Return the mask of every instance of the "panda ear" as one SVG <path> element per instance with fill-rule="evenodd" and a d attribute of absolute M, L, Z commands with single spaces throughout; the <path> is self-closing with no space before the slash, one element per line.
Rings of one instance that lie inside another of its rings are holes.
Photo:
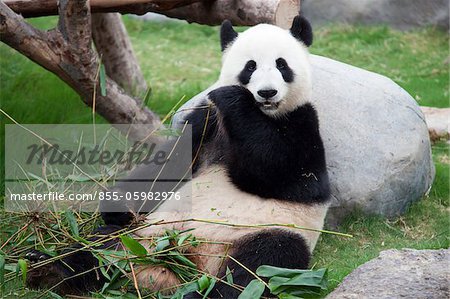
<path fill-rule="evenodd" d="M 302 42 L 308 47 L 312 44 L 313 40 L 313 35 L 312 28 L 308 20 L 302 16 L 300 15 L 299 15 L 294 18 L 292 25 L 290 29 L 290 33 L 297 39 Z"/>
<path fill-rule="evenodd" d="M 228 20 L 224 20 L 221 26 L 220 34 L 221 48 L 223 52 L 236 38 L 237 38 L 238 34 L 233 28 L 232 23 Z"/>

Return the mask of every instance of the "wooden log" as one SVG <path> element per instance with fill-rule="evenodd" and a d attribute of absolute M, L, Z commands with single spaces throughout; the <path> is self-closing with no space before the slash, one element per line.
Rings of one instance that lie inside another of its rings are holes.
<path fill-rule="evenodd" d="M 123 88 L 127 92 L 132 95 L 143 97 L 147 90 L 147 85 L 138 63 L 125 27 L 121 19 L 121 15 L 117 13 L 101 13 L 92 15 L 92 34 L 96 49 L 100 56 L 103 64 L 105 65 L 106 74 Z"/>
<path fill-rule="evenodd" d="M 140 15 L 150 12 L 162 13 L 170 17 L 187 20 L 189 22 L 193 22 L 210 25 L 218 25 L 225 19 L 229 19 L 236 25 L 246 25 L 250 26 L 260 23 L 268 23 L 277 25 L 284 28 L 289 28 L 293 19 L 298 13 L 300 9 L 300 0 L 217 0 L 213 1 L 209 0 L 98 0 L 91 0 L 90 3 L 92 13 L 101 12 L 119 12 L 123 14 L 131 13 Z M 26 17 L 32 17 L 57 14 L 57 0 L 5 0 L 3 1 L 16 12 L 21 14 Z"/>
<path fill-rule="evenodd" d="M 89 3 L 92 13 L 105 12 L 118 12 L 123 13 L 144 14 L 150 11 L 155 11 L 159 12 L 176 8 L 182 6 L 188 5 L 202 0 L 90 0 Z M 58 9 L 57 0 L 3 0 L 3 2 L 11 8 L 15 12 L 22 15 L 24 17 L 35 17 L 53 15 L 58 15 Z"/>
<path fill-rule="evenodd" d="M 300 12 L 300 0 L 243 0 L 239 1 L 227 0 L 218 0 L 211 2 L 206 1 L 202 2 L 194 3 L 190 5 L 161 12 L 163 14 L 170 17 L 187 20 L 189 22 L 193 22 L 210 25 L 219 25 L 224 19 L 228 19 L 235 25 L 241 25 L 250 26 L 262 23 L 274 24 L 286 29 L 290 28 L 293 18 Z"/>

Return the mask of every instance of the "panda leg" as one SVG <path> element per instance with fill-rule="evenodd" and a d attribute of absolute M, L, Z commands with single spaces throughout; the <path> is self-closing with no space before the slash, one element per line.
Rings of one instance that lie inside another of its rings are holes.
<path fill-rule="evenodd" d="M 31 289 L 44 288 L 52 288 L 52 290 L 62 295 L 69 294 L 81 294 L 98 289 L 102 286 L 105 281 L 98 268 L 99 262 L 91 252 L 87 250 L 77 250 L 83 246 L 80 244 L 76 244 L 65 249 L 60 253 L 63 255 L 68 254 L 62 258 L 31 270 L 28 274 L 26 283 Z M 93 234 L 100 235 L 89 239 L 89 241 L 96 241 L 101 239 L 101 236 L 109 236 L 122 227 L 111 225 L 106 225 L 95 230 Z M 26 258 L 32 263 L 43 262 L 52 257 L 49 255 L 36 250 L 32 250 L 26 254 Z M 100 249 L 115 249 L 119 245 L 119 241 L 115 239 L 106 242 L 96 248 Z"/>
<path fill-rule="evenodd" d="M 310 258 L 310 251 L 305 241 L 299 234 L 279 229 L 270 229 L 259 232 L 250 234 L 235 243 L 230 255 L 236 260 L 254 273 L 259 266 L 264 265 L 268 265 L 285 268 L 298 269 L 307 269 Z M 225 273 L 227 267 L 231 270 L 234 284 L 246 287 L 251 280 L 255 279 L 254 275 L 229 258 L 218 276 L 219 277 L 225 277 Z M 224 283 L 218 283 L 208 298 L 221 298 L 231 299 L 239 297 L 240 291 Z M 203 298 L 197 294 L 191 293 L 186 298 L 192 299 L 197 298 Z M 267 288 L 262 296 L 271 296 Z"/>

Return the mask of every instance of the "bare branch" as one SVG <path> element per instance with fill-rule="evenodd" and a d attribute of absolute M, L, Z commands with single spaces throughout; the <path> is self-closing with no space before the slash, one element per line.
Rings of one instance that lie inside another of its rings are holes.
<path fill-rule="evenodd" d="M 47 33 L 36 29 L 27 23 L 25 21 L 22 17 L 16 14 L 11 10 L 4 3 L 0 1 L 0 40 L 35 62 L 54 73 L 56 70 L 56 63 L 59 58 L 52 54 L 52 49 L 49 48 L 48 41 L 49 37 Z"/>
<path fill-rule="evenodd" d="M 201 1 L 202 0 L 90 0 L 90 5 L 92 13 L 103 12 L 115 12 L 139 14 L 144 14 L 150 11 L 164 11 Z M 52 15 L 58 15 L 57 0 L 4 0 L 5 3 L 14 11 L 21 14 L 26 17 L 34 17 Z M 77 2 L 78 1 L 70 1 L 72 2 Z"/>
<path fill-rule="evenodd" d="M 59 16 L 58 29 L 63 37 L 72 48 L 73 51 L 78 52 L 79 56 L 90 58 L 94 55 L 91 49 L 91 17 L 89 4 L 87 0 L 78 0 L 74 1 L 68 0 L 59 0 Z"/>
<path fill-rule="evenodd" d="M 117 13 L 101 13 L 92 15 L 92 33 L 97 51 L 101 56 L 102 63 L 105 65 L 107 75 L 116 82 L 129 93 L 133 95 L 138 95 L 142 96 L 147 91 L 147 85 L 140 68 L 135 55 L 125 27 L 121 19 L 121 15 Z"/>

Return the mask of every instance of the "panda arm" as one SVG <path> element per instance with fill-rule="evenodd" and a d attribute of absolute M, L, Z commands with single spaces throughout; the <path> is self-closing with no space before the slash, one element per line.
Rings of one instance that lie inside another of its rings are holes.
<path fill-rule="evenodd" d="M 217 127 L 216 116 L 216 111 L 212 105 L 205 101 L 193 109 L 191 113 L 186 116 L 185 121 L 192 126 L 192 154 L 193 160 L 199 153 L 201 147 L 212 140 L 216 134 Z M 193 170 L 194 174 L 199 166 L 198 159 L 194 161 Z"/>
<path fill-rule="evenodd" d="M 287 153 L 288 145 L 279 131 L 279 127 L 275 120 L 264 114 L 256 104 L 253 95 L 246 88 L 238 86 L 225 86 L 217 89 L 209 93 L 209 98 L 216 106 L 219 114 L 230 140 L 232 148 L 254 157 L 272 161 L 277 164 L 277 160 L 281 159 Z M 276 146 L 276 152 L 272 149 Z"/>
<path fill-rule="evenodd" d="M 217 89 L 210 94 L 210 98 L 216 106 L 229 136 L 230 144 L 230 154 L 227 162 L 230 176 L 235 184 L 243 190 L 265 197 L 271 197 L 288 199 L 297 198 L 319 201 L 328 197 L 329 189 L 323 144 L 320 136 L 318 119 L 315 109 L 309 104 L 304 105 L 279 119 L 272 118 L 264 114 L 254 103 L 253 95 L 245 88 L 232 86 Z"/>

